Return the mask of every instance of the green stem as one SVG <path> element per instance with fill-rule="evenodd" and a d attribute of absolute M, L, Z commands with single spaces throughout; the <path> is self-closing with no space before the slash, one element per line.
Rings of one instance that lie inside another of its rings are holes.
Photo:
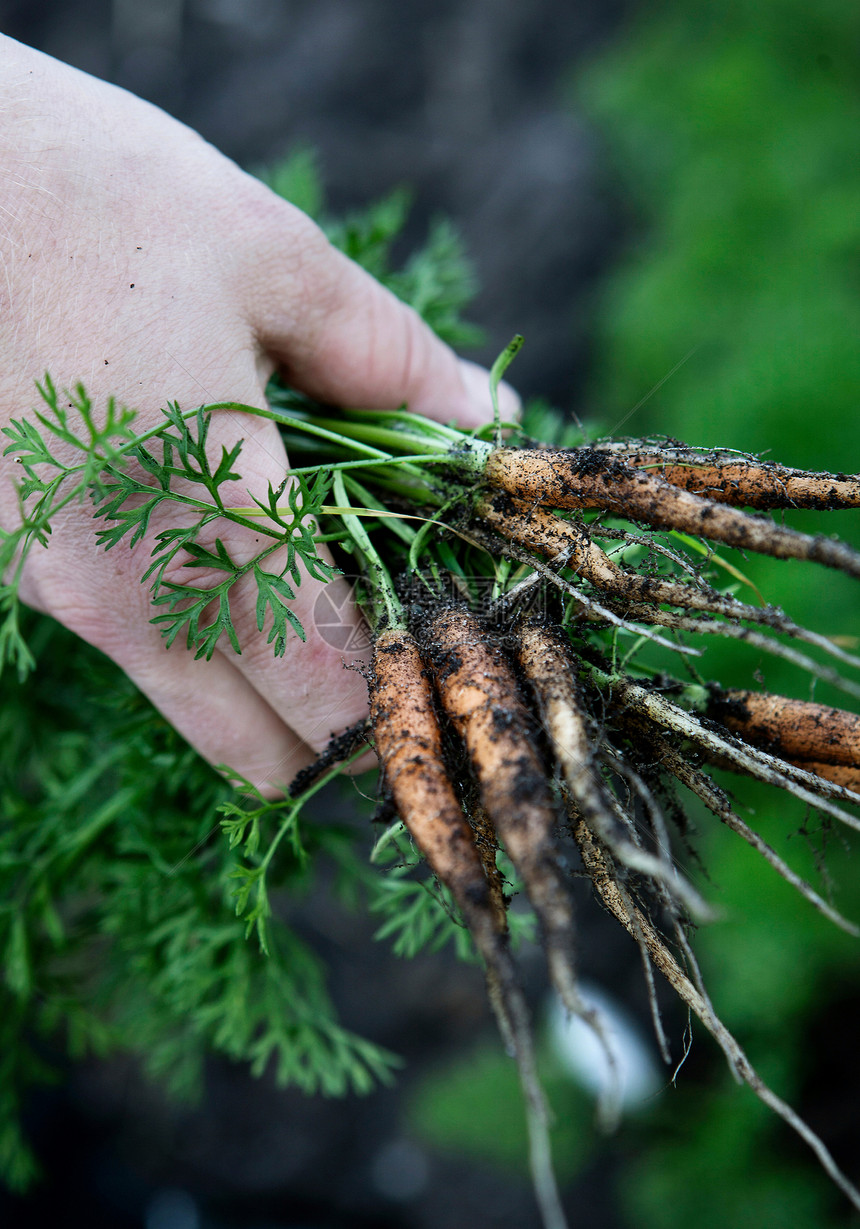
<path fill-rule="evenodd" d="M 368 613 L 376 628 L 386 619 L 390 626 L 400 628 L 405 626 L 404 612 L 394 590 L 390 575 L 372 544 L 364 526 L 354 513 L 341 513 L 342 518 L 355 545 L 364 557 L 369 574 L 368 579 L 371 596 Z M 341 506 L 349 504 L 342 474 L 338 472 L 334 477 L 333 491 Z"/>
<path fill-rule="evenodd" d="M 460 429 L 446 425 L 438 421 L 404 409 L 392 410 L 361 410 L 347 409 L 340 412 L 350 421 L 365 422 L 371 418 L 376 421 L 400 423 L 414 428 L 416 433 L 422 437 L 431 436 L 448 439 L 452 444 L 458 444 L 462 439 L 464 434 Z M 322 415 L 313 415 L 314 418 Z"/>
<path fill-rule="evenodd" d="M 343 422 L 322 419 L 314 420 L 327 430 L 339 425 L 352 440 L 368 441 L 407 453 L 403 460 L 412 460 L 407 456 L 410 448 L 420 452 L 436 454 L 461 474 L 476 478 L 482 475 L 493 446 L 488 442 L 477 439 L 472 435 L 427 421 L 427 431 L 409 432 L 389 428 L 373 421 L 376 416 L 368 411 L 367 421 L 358 422 L 351 418 Z"/>
<path fill-rule="evenodd" d="M 377 459 L 391 459 L 391 454 L 378 448 L 367 445 L 330 428 L 338 424 L 328 426 L 297 417 L 290 413 L 279 413 L 275 411 L 233 402 L 222 402 L 204 406 L 207 413 L 219 410 L 233 410 L 240 413 L 248 413 L 281 424 L 288 425 L 292 428 L 323 439 L 334 442 L 341 446 Z"/>
<path fill-rule="evenodd" d="M 447 439 L 435 441 L 430 436 L 409 433 L 371 423 L 358 423 L 350 420 L 349 425 L 350 431 L 349 438 L 361 441 L 371 441 L 407 453 L 414 451 L 422 451 L 445 455 L 451 450 L 451 442 Z M 322 428 L 332 429 L 336 424 L 329 420 L 322 419 L 317 421 Z"/>
<path fill-rule="evenodd" d="M 411 571 L 417 571 L 419 556 L 424 546 L 425 541 L 434 525 L 438 524 L 439 520 L 430 520 L 417 531 L 410 546 L 409 559 L 409 567 Z M 439 507 L 439 519 L 441 519 L 450 508 L 455 506 L 462 497 L 459 492 Z"/>
<path fill-rule="evenodd" d="M 422 464 L 444 463 L 447 459 L 444 455 L 436 454 L 417 454 L 404 456 L 392 456 L 380 458 L 365 458 L 349 461 L 334 461 L 325 463 L 325 468 L 332 470 L 371 469 L 377 470 L 383 467 L 395 467 L 399 470 L 408 465 L 409 469 L 417 472 L 417 465 Z M 289 471 L 290 475 L 301 475 L 318 472 L 321 466 L 317 464 L 303 467 L 290 467 Z"/>
<path fill-rule="evenodd" d="M 503 447 L 503 432 L 498 397 L 498 386 L 505 372 L 523 345 L 524 340 L 522 336 L 518 334 L 513 337 L 504 350 L 494 362 L 490 372 L 490 391 L 494 417 L 494 427 L 495 447 L 499 448 Z"/>
<path fill-rule="evenodd" d="M 284 836 L 294 824 L 295 820 L 307 802 L 327 784 L 342 774 L 344 768 L 348 766 L 367 752 L 367 747 L 363 745 L 338 764 L 334 765 L 323 774 L 304 791 L 290 802 L 287 813 L 260 864 L 264 877 L 267 872 L 276 851 Z M 281 804 L 273 803 L 271 809 L 277 809 Z"/>
<path fill-rule="evenodd" d="M 360 483 L 354 477 L 346 476 L 344 482 L 349 495 L 354 496 L 363 502 L 367 510 L 375 509 L 383 524 L 393 532 L 409 546 L 414 539 L 416 531 L 412 526 L 405 523 L 406 520 L 425 519 L 412 514 L 395 513 L 388 509 L 378 500 Z"/>

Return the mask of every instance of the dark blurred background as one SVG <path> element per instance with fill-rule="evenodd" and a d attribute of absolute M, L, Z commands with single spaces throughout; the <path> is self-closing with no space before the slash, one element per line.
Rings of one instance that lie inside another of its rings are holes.
<path fill-rule="evenodd" d="M 8 2 L 0 6 L 5 32 L 151 100 L 186 122 L 246 168 L 273 161 L 300 143 L 318 151 L 332 213 L 363 205 L 403 183 L 414 191 L 413 235 L 421 234 L 432 216 L 443 212 L 457 223 L 475 262 L 482 291 L 473 310 L 490 337 L 483 357 L 493 358 L 517 329 L 530 334 L 519 372 L 523 387 L 569 402 L 582 375 L 585 345 L 583 292 L 604 261 L 616 224 L 600 189 L 593 134 L 563 97 L 569 72 L 609 36 L 623 9 L 621 0 L 562 5 L 543 0 L 524 6 L 505 0 L 446 0 L 399 4 L 392 0 L 133 0 L 77 0 L 63 4 Z"/>
<path fill-rule="evenodd" d="M 488 334 L 478 358 L 489 362 L 516 330 L 527 339 L 510 377 L 525 395 L 542 395 L 599 432 L 654 433 L 754 450 L 807 467 L 860 470 L 860 168 L 860 13 L 842 0 L 734 0 L 730 3 L 515 0 L 148 0 L 75 0 L 62 4 L 0 0 L 1 30 L 160 104 L 248 168 L 273 162 L 300 144 L 316 149 L 332 213 L 364 205 L 402 183 L 415 193 L 408 245 L 438 213 L 452 217 L 464 238 L 482 286 L 471 316 Z M 405 964 L 373 940 L 374 923 L 356 921 L 320 893 L 304 906 L 301 925 L 333 967 L 332 992 L 347 1025 L 402 1054 L 407 1064 L 397 1087 L 363 1100 L 311 1101 L 223 1064 L 213 1064 L 203 1106 L 178 1110 L 129 1063 L 87 1064 L 71 1070 L 63 1086 L 34 1096 L 27 1120 L 47 1174 L 28 1198 L 0 1197 L 0 1222 L 11 1227 L 57 1222 L 136 1229 L 445 1229 L 531 1227 L 537 1220 L 521 1159 L 523 1142 L 516 1089 L 495 1041 L 476 972 L 439 954 Z M 553 1083 L 567 1204 L 578 1229 L 833 1229 L 853 1223 L 801 1146 L 728 1077 L 708 1042 L 699 1039 L 678 1081 L 606 1142 L 594 1134 L 588 1097 L 572 1083 Z M 702 821 L 700 835 L 723 920 L 696 939 L 714 1001 L 763 1072 L 807 1117 L 858 1180 L 858 945 L 815 920 L 767 871 Z M 749 572 L 769 599 L 826 633 L 857 636 L 856 599 L 846 579 L 756 559 Z M 582 894 L 583 970 L 635 1013 L 647 1038 L 645 997 L 636 950 Z M 815 877 L 817 850 L 802 813 L 759 791 L 746 790 L 739 804 L 800 869 Z M 802 694 L 787 667 L 715 648 L 706 666 L 712 677 Z M 860 877 L 848 847 L 831 840 L 828 862 L 842 908 L 855 917 Z M 854 518 L 840 513 L 825 528 L 860 543 Z M 667 1003 L 669 1030 L 680 1058 L 685 1019 Z M 535 1003 L 543 1002 L 539 963 L 525 954 Z M 822 687 L 816 698 L 846 703 Z"/>

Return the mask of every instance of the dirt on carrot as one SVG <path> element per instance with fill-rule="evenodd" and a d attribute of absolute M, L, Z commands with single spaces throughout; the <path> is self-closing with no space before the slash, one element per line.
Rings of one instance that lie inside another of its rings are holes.
<path fill-rule="evenodd" d="M 370 687 L 371 719 L 375 744 L 387 784 L 393 795 L 400 817 L 436 875 L 450 888 L 468 923 L 483 927 L 492 909 L 488 882 L 468 823 L 445 768 L 442 741 L 429 682 L 417 644 L 408 632 L 400 630 L 384 630 L 375 641 Z"/>
<path fill-rule="evenodd" d="M 860 475 L 813 473 L 713 450 L 699 450 L 671 445 L 651 452 L 635 443 L 606 446 L 606 451 L 623 459 L 627 465 L 650 470 L 671 484 L 714 501 L 759 509 L 799 508 L 824 511 L 860 506 Z"/>
<path fill-rule="evenodd" d="M 507 942 L 504 912 L 495 868 L 488 874 L 489 851 L 482 856 L 447 772 L 431 686 L 417 644 L 408 631 L 389 629 L 377 636 L 370 682 L 371 717 L 378 756 L 402 820 L 439 880 L 450 889 L 485 964 L 488 992 L 501 1032 L 515 1058 L 527 1108 L 532 1174 L 546 1229 L 567 1229 L 552 1167 L 548 1135 L 548 1113 L 537 1072 L 529 1013 Z M 447 657 L 448 677 L 463 668 L 454 652 Z"/>
<path fill-rule="evenodd" d="M 796 700 L 772 694 L 712 686 L 708 713 L 732 731 L 759 745 L 773 748 L 787 757 L 858 768 L 858 749 L 860 745 L 860 718 L 857 714 L 813 702 Z"/>
<path fill-rule="evenodd" d="M 613 455 L 592 447 L 564 451 L 499 449 L 490 454 L 485 471 L 486 481 L 519 499 L 561 509 L 600 508 L 616 516 L 644 522 L 658 528 L 673 529 L 775 557 L 812 560 L 860 577 L 860 554 L 844 544 L 825 537 L 814 537 L 776 524 L 768 518 L 740 510 L 676 487 L 657 475 L 630 465 Z"/>
<path fill-rule="evenodd" d="M 426 628 L 424 645 L 443 707 L 463 740 L 480 788 L 482 803 L 519 871 L 537 879 L 535 886 L 556 875 L 552 836 L 557 816 L 547 782 L 547 773 L 535 745 L 533 721 L 521 697 L 514 673 L 500 645 L 492 640 L 473 614 L 463 607 L 453 607 L 436 615 Z"/>
<path fill-rule="evenodd" d="M 574 920 L 571 897 L 559 861 L 555 837 L 558 811 L 549 788 L 547 770 L 536 746 L 534 721 L 519 691 L 514 670 L 503 649 L 471 611 L 463 607 L 449 607 L 432 618 L 425 629 L 425 647 L 443 707 L 463 741 L 480 789 L 481 802 L 522 881 L 543 933 L 551 976 L 563 1000 L 573 1012 L 582 1010 L 573 967 Z"/>

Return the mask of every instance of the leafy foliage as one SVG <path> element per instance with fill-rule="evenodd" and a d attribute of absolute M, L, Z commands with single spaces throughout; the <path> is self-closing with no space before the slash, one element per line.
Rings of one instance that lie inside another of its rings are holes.
<path fill-rule="evenodd" d="M 376 934 L 376 938 L 390 941 L 395 955 L 409 959 L 423 949 L 438 950 L 453 940 L 458 956 L 467 959 L 472 957 L 471 943 L 448 890 L 426 874 L 416 878 L 416 870 L 424 867 L 424 863 L 401 822 L 397 820 L 377 842 L 373 858 L 377 864 L 388 864 L 391 870 L 379 884 L 370 908 L 384 919 Z"/>
<path fill-rule="evenodd" d="M 0 992 L 0 1053 L 4 1067 L 0 1161 L 7 1182 L 21 1186 L 33 1175 L 33 1164 L 15 1124 L 26 1083 L 46 1076 L 37 1038 L 61 1035 L 74 1056 L 123 1048 L 142 1055 L 149 1070 L 187 1097 L 200 1087 L 204 1057 L 212 1052 L 250 1063 L 258 1074 L 271 1063 L 277 1079 L 308 1091 L 339 1095 L 389 1078 L 395 1059 L 336 1024 L 320 961 L 288 925 L 283 893 L 308 882 L 310 861 L 340 855 L 352 870 L 351 845 L 318 822 L 298 832 L 298 803 L 263 803 L 241 820 L 234 790 L 192 752 L 108 661 L 43 619 L 33 630 L 40 658 L 64 661 L 63 680 L 38 669 L 25 686 L 11 684 L 0 710 L 0 803 L 5 821 L 0 836 L 0 934 L 4 979 Z M 265 911 L 266 955 L 246 940 L 248 916 L 236 894 L 237 876 L 246 874 L 235 841 L 219 835 L 219 808 L 230 836 L 243 835 L 245 851 L 264 848 L 265 892 L 277 892 L 277 902 Z M 287 826 L 295 836 L 273 855 Z"/>
<path fill-rule="evenodd" d="M 48 375 L 38 389 L 44 408 L 35 412 L 36 423 L 29 419 L 12 419 L 2 431 L 9 441 L 3 455 L 13 455 L 25 474 L 18 487 L 20 525 L 15 531 L 0 530 L 0 674 L 6 662 L 16 665 L 20 678 L 25 676 L 34 662 L 20 628 L 20 577 L 26 555 L 34 544 L 47 545 L 52 519 L 61 508 L 73 500 L 82 500 L 89 491 L 99 491 L 103 466 L 117 461 L 131 438 L 132 412 L 109 401 L 103 416 L 94 415 L 92 403 L 82 386 L 78 386 L 65 403 Z M 71 448 L 74 462 L 69 466 L 61 454 Z"/>
<path fill-rule="evenodd" d="M 276 656 L 284 655 L 289 629 L 304 639 L 304 630 L 289 605 L 301 580 L 299 562 L 314 579 L 329 580 L 333 570 L 317 553 L 315 521 L 331 482 L 323 472 L 309 478 L 301 475 L 268 491 L 265 501 L 250 495 L 263 519 L 251 519 L 255 509 L 238 509 L 221 489 L 240 480 L 241 441 L 222 453 L 214 466 L 207 449 L 210 415 L 199 409 L 185 415 L 175 403 L 163 410 L 164 425 L 139 436 L 132 432 L 133 413 L 108 406 L 106 427 L 99 432 L 93 425 L 91 401 L 80 388 L 74 406 L 88 435 L 84 438 L 70 426 L 67 412 L 58 406 L 56 391 L 49 379 L 39 390 L 53 414 L 36 413 L 44 433 L 28 420 L 14 421 L 6 433 L 12 441 L 4 451 L 19 458 L 27 476 L 19 491 L 25 515 L 21 527 L 3 538 L 4 559 L 20 556 L 16 575 L 34 542 L 46 545 L 53 514 L 73 499 L 91 498 L 95 516 L 110 523 L 96 534 L 100 545 L 109 550 L 124 541 L 132 547 L 148 535 L 155 511 L 169 507 L 172 518 L 186 513 L 185 523 L 156 533 L 150 563 L 141 580 L 150 584 L 153 605 L 168 607 L 151 621 L 160 627 L 168 646 L 183 632 L 187 647 L 209 660 L 223 635 L 236 653 L 241 651 L 230 611 L 230 590 L 249 576 L 257 589 L 257 624 L 260 631 L 270 622 L 268 639 Z M 229 521 L 269 538 L 269 543 L 241 565 L 232 559 L 218 536 L 207 546 L 206 529 Z M 8 611 L 0 638 L 5 660 L 16 660 L 22 673 L 30 665 L 25 644 L 17 631 L 17 578 L 0 593 Z M 213 584 L 194 585 L 172 579 L 180 568 L 202 569 L 223 577 Z M 68 466 L 53 451 L 59 441 L 84 452 L 84 461 Z M 50 480 L 37 476 L 36 465 L 57 470 Z M 153 436 L 161 446 L 161 460 L 148 445 Z M 274 572 L 262 566 L 270 558 L 276 564 Z M 121 449 L 112 446 L 116 437 L 124 440 Z M 33 509 L 26 506 L 35 494 L 38 498 Z"/>

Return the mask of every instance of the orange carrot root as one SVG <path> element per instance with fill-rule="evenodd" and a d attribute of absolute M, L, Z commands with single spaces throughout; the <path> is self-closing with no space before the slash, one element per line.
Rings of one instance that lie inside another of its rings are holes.
<path fill-rule="evenodd" d="M 408 632 L 391 629 L 382 632 L 376 642 L 370 686 L 371 720 L 385 778 L 395 798 L 400 816 L 434 873 L 450 889 L 485 962 L 489 995 L 502 1034 L 516 1060 L 527 1111 L 532 1175 L 545 1229 L 567 1229 L 552 1167 L 548 1131 L 548 1115 L 536 1067 L 529 1014 L 503 930 L 504 918 L 497 895 L 487 878 L 481 856 L 445 768 L 441 738 L 430 687 L 418 647 Z"/>
<path fill-rule="evenodd" d="M 672 446 L 653 450 L 632 443 L 628 445 L 608 445 L 606 451 L 623 460 L 627 465 L 650 470 L 672 485 L 717 502 L 763 510 L 795 507 L 807 509 L 830 510 L 860 506 L 860 475 L 851 475 L 808 472 L 720 452 Z M 599 444 L 596 450 L 605 451 Z"/>
<path fill-rule="evenodd" d="M 754 515 L 673 486 L 657 475 L 628 465 L 610 453 L 588 448 L 565 450 L 518 450 L 501 448 L 490 453 L 485 472 L 486 482 L 524 501 L 562 509 L 597 508 L 628 519 L 643 521 L 661 529 L 677 530 L 732 546 L 778 557 L 813 560 L 860 577 L 860 554 L 842 543 L 823 537 L 812 537 L 778 525 L 766 517 Z"/>
<path fill-rule="evenodd" d="M 530 717 L 522 699 L 511 667 L 500 647 L 493 643 L 477 619 L 466 608 L 449 608 L 433 618 L 427 633 L 427 651 L 443 706 L 463 740 L 480 788 L 482 802 L 522 880 L 545 937 L 552 979 L 570 1010 L 581 1010 L 572 967 L 573 914 L 571 900 L 559 866 L 555 845 L 556 812 L 542 763 L 533 740 Z"/>
<path fill-rule="evenodd" d="M 746 740 L 791 760 L 813 761 L 828 765 L 841 766 L 860 772 L 860 716 L 847 711 L 811 702 L 789 699 L 782 696 L 736 689 L 727 690 L 713 688 L 709 714 Z"/>
<path fill-rule="evenodd" d="M 493 644 L 475 616 L 464 608 L 446 609 L 434 619 L 428 634 L 428 653 L 443 706 L 464 741 L 481 789 L 482 801 L 514 863 L 521 863 L 543 876 L 556 859 L 551 847 L 556 815 L 546 781 L 546 773 L 533 742 L 528 715 L 511 668 L 498 645 Z"/>
<path fill-rule="evenodd" d="M 599 545 L 591 539 L 587 526 L 559 519 L 546 509 L 539 506 L 531 508 L 524 502 L 506 494 L 490 496 L 485 493 L 477 501 L 475 511 L 487 524 L 510 540 L 551 558 L 562 556 L 568 569 L 587 580 L 596 588 L 626 602 L 649 602 L 674 605 L 707 612 L 756 615 L 756 608 L 747 608 L 704 584 L 698 585 L 683 584 L 671 579 L 639 575 L 625 570 L 615 563 Z"/>
<path fill-rule="evenodd" d="M 559 519 L 547 508 L 532 504 L 502 491 L 485 491 L 478 495 L 474 511 L 483 522 L 509 540 L 547 557 L 565 556 L 571 569 L 579 572 L 581 564 L 579 548 L 582 527 Z"/>
<path fill-rule="evenodd" d="M 485 926 L 484 913 L 490 904 L 489 887 L 472 833 L 445 769 L 440 731 L 434 710 L 431 690 L 417 644 L 407 631 L 385 630 L 376 640 L 370 696 L 374 738 L 386 781 L 393 794 L 400 816 L 434 873 L 451 890 L 469 925 Z"/>

